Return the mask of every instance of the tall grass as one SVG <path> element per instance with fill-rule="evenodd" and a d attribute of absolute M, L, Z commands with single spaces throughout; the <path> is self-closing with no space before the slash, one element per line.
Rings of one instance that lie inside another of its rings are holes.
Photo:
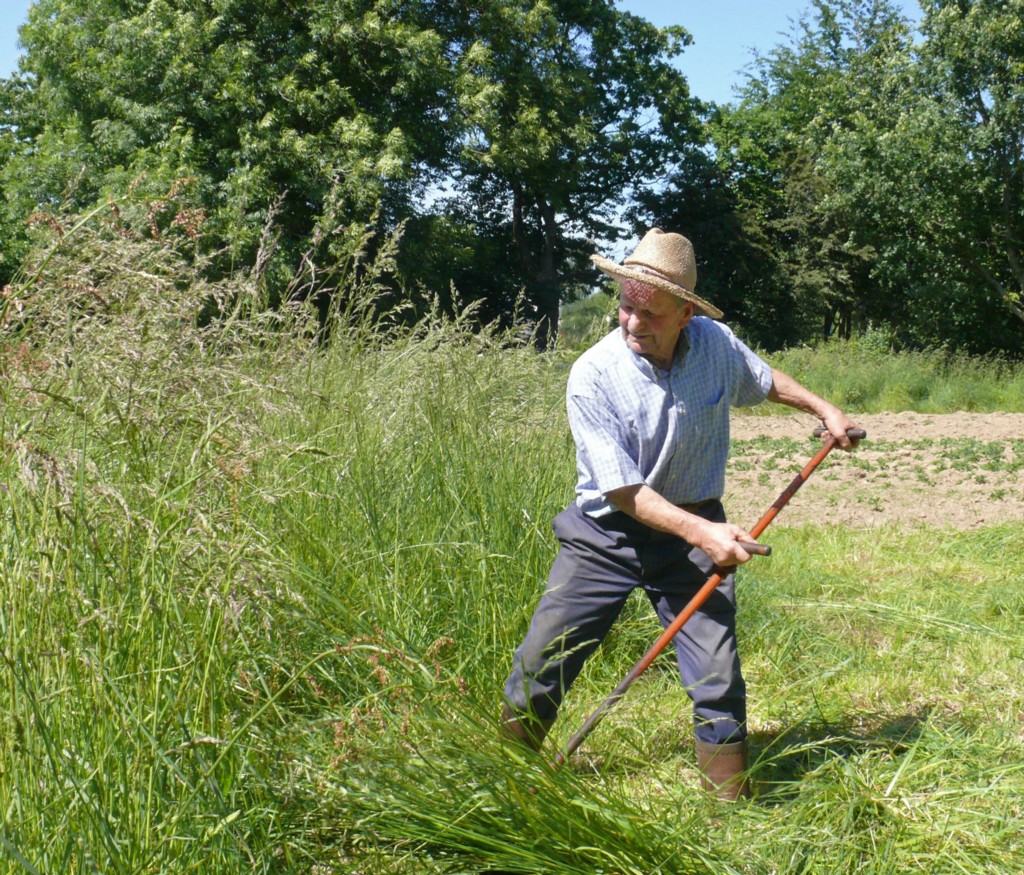
<path fill-rule="evenodd" d="M 0 688 L 0 857 L 10 872 L 443 873 L 491 871 L 573 873 L 1013 872 L 1023 869 L 1022 813 L 1021 546 L 1014 528 L 971 533 L 776 528 L 776 557 L 749 567 L 740 588 L 760 803 L 722 809 L 696 789 L 686 700 L 668 658 L 658 661 L 564 770 L 496 742 L 499 689 L 554 555 L 549 521 L 572 495 L 574 453 L 561 408 L 568 356 L 536 356 L 458 320 L 430 319 L 404 333 L 383 333 L 356 309 L 337 323 L 330 345 L 318 345 L 302 309 L 259 317 L 255 281 L 209 286 L 160 243 L 91 231 L 47 259 L 35 283 L 9 291 L 2 385 Z M 563 742 L 646 648 L 657 630 L 638 598 L 575 686 L 552 740 Z M 211 298 L 248 315 L 200 328 Z M 372 269 L 352 298 L 372 295 Z"/>
<path fill-rule="evenodd" d="M 772 364 L 795 376 L 814 391 L 842 406 L 862 413 L 912 411 L 924 413 L 944 413 L 958 411 L 987 412 L 1024 412 L 1024 364 L 996 359 L 987 360 L 938 351 L 913 351 L 893 352 L 873 344 L 870 337 L 858 340 L 835 341 L 810 349 L 792 349 L 770 357 Z"/>

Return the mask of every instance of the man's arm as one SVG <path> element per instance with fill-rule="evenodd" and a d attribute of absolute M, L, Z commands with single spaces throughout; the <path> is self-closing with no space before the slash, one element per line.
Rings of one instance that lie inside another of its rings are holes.
<path fill-rule="evenodd" d="M 715 523 L 688 512 L 671 503 L 645 484 L 639 484 L 616 489 L 606 494 L 606 499 L 617 508 L 642 523 L 654 529 L 672 534 L 701 549 L 719 566 L 728 567 L 746 562 L 752 557 L 741 545 L 741 541 L 754 542 L 754 538 L 742 527 L 729 523 Z"/>
<path fill-rule="evenodd" d="M 848 429 L 857 427 L 855 422 L 839 409 L 808 390 L 791 377 L 772 367 L 772 386 L 767 396 L 769 400 L 807 412 L 819 418 L 830 433 L 836 438 L 838 446 L 848 451 L 856 446 L 856 441 L 851 441 L 845 433 Z"/>

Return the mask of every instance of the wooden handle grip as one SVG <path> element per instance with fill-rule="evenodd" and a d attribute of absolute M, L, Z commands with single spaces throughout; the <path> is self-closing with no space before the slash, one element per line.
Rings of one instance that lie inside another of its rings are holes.
<path fill-rule="evenodd" d="M 846 435 L 852 440 L 864 440 L 867 436 L 867 431 L 861 428 L 852 428 L 847 430 Z M 818 427 L 813 430 L 813 436 L 818 437 L 828 434 L 828 430 L 823 427 Z"/>

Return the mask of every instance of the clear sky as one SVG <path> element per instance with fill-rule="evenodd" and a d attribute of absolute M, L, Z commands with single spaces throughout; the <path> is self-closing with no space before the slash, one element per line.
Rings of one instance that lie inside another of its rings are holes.
<path fill-rule="evenodd" d="M 19 51 L 17 45 L 17 28 L 26 20 L 28 7 L 31 5 L 30 0 L 0 0 L 0 76 L 8 76 L 16 68 Z"/>
<path fill-rule="evenodd" d="M 810 6 L 810 0 L 670 0 L 619 0 L 620 7 L 661 26 L 680 24 L 690 32 L 695 41 L 676 62 L 690 83 L 691 91 L 698 98 L 724 103 L 734 99 L 734 87 L 743 81 L 742 70 L 752 61 L 754 49 L 766 54 L 773 46 L 786 40 L 792 24 Z M 31 0 L 0 0 L 0 76 L 7 76 L 15 69 L 17 61 L 17 28 L 25 19 Z M 907 15 L 916 21 L 919 10 L 916 0 L 899 0 Z"/>
<path fill-rule="evenodd" d="M 755 50 L 765 55 L 776 45 L 789 42 L 791 29 L 803 13 L 812 7 L 810 0 L 683 0 L 619 0 L 620 8 L 638 15 L 658 26 L 681 25 L 692 35 L 693 42 L 675 62 L 687 78 L 692 95 L 703 100 L 726 104 L 735 98 L 734 89 L 745 81 L 743 70 L 749 66 L 755 56 Z M 912 22 L 919 21 L 920 9 L 917 0 L 896 0 L 896 4 Z"/>

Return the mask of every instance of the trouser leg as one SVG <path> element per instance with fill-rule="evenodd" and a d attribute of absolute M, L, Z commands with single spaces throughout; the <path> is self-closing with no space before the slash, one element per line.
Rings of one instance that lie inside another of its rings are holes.
<path fill-rule="evenodd" d="M 609 586 L 601 581 L 578 576 L 579 569 L 568 569 L 561 553 L 553 566 L 552 577 L 536 609 L 526 636 L 514 654 L 512 670 L 505 684 L 505 699 L 514 710 L 530 714 L 540 720 L 553 719 L 566 693 L 580 672 L 586 660 L 599 645 L 620 613 L 631 590 L 624 587 Z M 566 571 L 577 572 L 577 576 L 562 576 Z"/>
<path fill-rule="evenodd" d="M 735 585 L 734 574 L 728 574 L 673 638 L 681 680 L 692 700 L 696 737 L 710 745 L 737 742 L 746 736 L 746 690 L 737 649 Z M 639 552 L 644 568 L 644 586 L 663 626 L 668 627 L 707 581 L 714 569 L 711 559 L 702 551 L 671 537 L 655 534 Z M 700 513 L 714 522 L 725 522 L 725 515 L 720 502 L 709 502 Z"/>
<path fill-rule="evenodd" d="M 746 734 L 746 692 L 736 645 L 735 577 L 730 573 L 717 587 L 674 637 L 679 673 L 693 703 L 697 761 L 703 788 L 725 801 L 750 796 L 750 786 L 746 776 L 748 760 Z M 712 572 L 710 559 L 699 550 L 691 550 L 686 557 L 671 556 L 672 546 L 661 548 L 655 543 L 649 553 L 647 565 L 652 581 L 645 584 L 650 599 L 663 625 L 667 628 L 688 604 Z M 665 576 L 656 572 L 661 568 L 669 569 Z"/>
<path fill-rule="evenodd" d="M 605 534 L 598 525 L 586 519 L 574 506 L 556 518 L 554 527 L 562 546 L 553 564 L 545 590 L 535 611 L 525 638 L 514 653 L 512 670 L 504 687 L 505 701 L 513 712 L 535 721 L 553 721 L 565 693 L 575 680 L 589 655 L 596 649 L 618 616 L 636 583 L 636 572 L 627 573 L 619 560 L 635 556 L 630 549 L 623 558 L 614 555 L 621 541 Z"/>
<path fill-rule="evenodd" d="M 673 638 L 681 680 L 692 701 L 696 737 L 703 742 L 716 745 L 743 740 L 746 734 L 746 690 L 736 646 L 734 611 L 706 612 L 698 610 Z M 663 626 L 668 627 L 690 599 L 676 594 L 651 598 Z"/>

